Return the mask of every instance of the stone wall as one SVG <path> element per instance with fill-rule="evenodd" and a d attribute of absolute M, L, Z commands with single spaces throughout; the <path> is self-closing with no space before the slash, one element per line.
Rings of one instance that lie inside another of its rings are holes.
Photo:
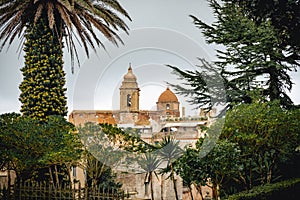
<path fill-rule="evenodd" d="M 151 183 L 147 182 L 147 177 L 145 180 L 146 173 L 120 173 L 118 176 L 117 181 L 123 183 L 122 189 L 126 192 L 130 193 L 131 195 L 131 199 L 151 199 L 151 191 L 150 184 Z M 153 173 L 152 181 L 153 185 L 154 197 L 155 200 L 172 200 L 176 199 L 172 181 L 169 180 L 171 179 L 165 179 L 169 176 L 166 175 L 162 176 L 163 175 L 158 175 L 158 179 Z M 179 199 L 182 199 L 183 189 L 182 184 L 182 180 L 178 175 L 176 178 L 176 183 Z"/>

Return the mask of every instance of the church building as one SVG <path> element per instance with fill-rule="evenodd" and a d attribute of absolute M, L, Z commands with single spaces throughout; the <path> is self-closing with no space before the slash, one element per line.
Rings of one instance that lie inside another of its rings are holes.
<path fill-rule="evenodd" d="M 152 132 L 158 130 L 151 126 L 151 122 L 153 121 L 157 124 L 161 124 L 162 120 L 169 118 L 180 117 L 180 104 L 176 95 L 167 87 L 165 91 L 160 95 L 156 103 L 158 109 L 154 110 L 140 110 L 139 106 L 140 94 L 140 88 L 138 87 L 137 78 L 134 74 L 132 69 L 130 65 L 127 73 L 124 75 L 122 83 L 119 89 L 120 91 L 120 105 L 119 110 L 74 110 L 69 116 L 69 121 L 73 123 L 75 126 L 82 125 L 87 122 L 104 123 L 112 124 L 117 125 L 121 127 L 133 127 L 137 128 L 142 127 L 150 128 Z"/>
<path fill-rule="evenodd" d="M 209 126 L 211 113 L 206 114 L 201 110 L 198 116 L 186 117 L 184 113 L 180 113 L 180 103 L 176 95 L 167 87 L 158 98 L 156 104 L 156 110 L 140 110 L 139 104 L 140 98 L 140 89 L 138 85 L 137 78 L 134 74 L 130 65 L 127 72 L 123 77 L 123 80 L 119 89 L 120 99 L 120 103 L 119 110 L 74 110 L 69 116 L 69 121 L 76 126 L 83 125 L 87 122 L 102 123 L 106 123 L 116 125 L 121 128 L 134 128 L 140 135 L 141 139 L 148 143 L 156 143 L 168 134 L 172 135 L 179 143 L 180 147 L 194 145 L 199 138 L 204 136 L 201 126 Z M 145 182 L 145 175 L 132 173 L 118 174 L 118 180 L 123 183 L 122 189 L 132 194 L 131 198 L 142 199 L 150 199 L 149 184 Z M 175 199 L 173 192 L 173 184 L 170 180 L 166 180 L 162 175 L 159 179 L 155 179 L 153 183 L 154 187 L 154 195 L 156 199 L 167 199 L 165 200 Z M 184 188 L 181 178 L 176 175 L 176 186 L 180 199 L 189 199 L 188 189 Z M 202 194 L 211 193 L 211 190 L 206 187 L 202 187 Z M 198 194 L 197 190 L 195 190 L 195 195 Z M 78 177 L 73 177 L 77 179 Z"/>

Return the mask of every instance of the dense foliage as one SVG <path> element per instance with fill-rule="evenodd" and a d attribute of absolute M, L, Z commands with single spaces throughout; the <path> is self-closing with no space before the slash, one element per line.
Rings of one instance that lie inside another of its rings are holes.
<path fill-rule="evenodd" d="M 271 0 L 267 1 L 263 0 L 248 1 L 238 0 L 225 0 L 225 2 L 230 2 L 237 3 L 244 11 L 248 13 L 249 17 L 255 21 L 256 23 L 260 23 L 266 20 L 270 20 L 272 24 L 275 28 L 281 41 L 281 46 L 285 46 L 289 53 L 289 57 L 299 61 L 300 39 L 299 40 L 300 31 L 300 12 L 299 14 L 300 6 L 300 2 L 296 0 Z"/>
<path fill-rule="evenodd" d="M 242 185 L 247 189 L 260 184 L 269 183 L 279 179 L 284 173 L 287 170 L 279 167 L 285 164 L 287 164 L 297 158 L 299 152 L 295 151 L 300 144 L 300 127 L 299 123 L 300 117 L 300 109 L 289 111 L 281 108 L 278 102 L 270 102 L 266 103 L 256 102 L 248 105 L 242 104 L 227 113 L 225 124 L 222 133 L 221 138 L 225 138 L 233 142 L 238 143 L 242 151 L 243 159 L 240 160 L 243 164 L 243 170 L 240 174 L 239 180 L 239 184 Z"/>
<path fill-rule="evenodd" d="M 260 199 L 269 200 L 279 200 L 284 199 L 295 200 L 299 199 L 298 192 L 299 194 L 300 184 L 300 179 L 296 177 L 296 179 L 287 180 L 271 184 L 267 184 L 262 186 L 257 186 L 250 190 L 231 195 L 226 198 L 228 200 L 262 200 Z"/>
<path fill-rule="evenodd" d="M 26 31 L 26 39 L 24 47 L 25 55 L 25 65 L 21 70 L 23 74 L 23 81 L 20 86 L 21 93 L 19 99 L 22 104 L 21 111 L 24 116 L 28 116 L 36 119 L 45 120 L 48 116 L 55 115 L 67 116 L 67 109 L 66 105 L 67 103 L 65 94 L 66 90 L 65 85 L 65 74 L 63 70 L 62 45 L 59 41 L 57 34 L 54 34 L 48 26 L 46 21 L 44 19 L 40 19 L 36 25 L 28 25 Z"/>
<path fill-rule="evenodd" d="M 278 101 L 272 102 L 260 102 L 258 101 L 250 104 L 241 104 L 236 106 L 227 113 L 221 135 L 211 151 L 204 157 L 201 156 L 203 146 L 203 139 L 199 140 L 195 148 L 187 148 L 184 153 L 174 164 L 176 171 L 183 179 L 184 183 L 188 186 L 192 184 L 199 188 L 206 184 L 212 187 L 214 192 L 214 197 L 220 196 L 224 196 L 244 190 L 248 190 L 256 186 L 272 183 L 283 179 L 300 176 L 296 171 L 299 167 L 300 127 L 300 109 L 288 110 L 282 108 Z M 209 130 L 218 125 L 217 121 L 207 131 L 208 140 L 211 135 Z M 294 172 L 291 177 L 288 171 Z"/>
<path fill-rule="evenodd" d="M 235 143 L 224 140 L 218 141 L 212 151 L 208 153 L 205 157 L 201 158 L 200 155 L 203 139 L 200 139 L 198 143 L 196 148 L 187 148 L 184 153 L 175 163 L 175 171 L 182 177 L 184 182 L 187 186 L 194 185 L 201 190 L 201 186 L 207 185 L 211 187 L 213 191 L 214 198 L 218 198 L 221 194 L 219 193 L 224 190 L 224 182 L 234 179 L 242 168 L 240 161 L 241 156 L 241 152 L 239 146 Z"/>
<path fill-rule="evenodd" d="M 234 103 L 239 102 L 250 103 L 253 101 L 252 92 L 256 92 L 267 101 L 279 100 L 280 104 L 288 108 L 293 107 L 293 103 L 287 93 L 292 89 L 293 83 L 288 72 L 296 70 L 300 66 L 298 57 L 290 56 L 290 53 L 286 46 L 281 46 L 282 42 L 272 23 L 267 18 L 259 23 L 255 23 L 244 10 L 240 8 L 237 4 L 226 2 L 219 4 L 215 1 L 211 0 L 210 4 L 215 14 L 216 20 L 213 24 L 209 25 L 194 16 L 191 16 L 196 27 L 200 28 L 208 43 L 213 43 L 221 46 L 217 52 L 218 61 L 210 65 L 204 61 L 197 71 L 184 71 L 176 67 L 172 67 L 181 79 L 185 80 L 186 88 L 178 85 L 174 87 L 181 93 L 191 97 L 196 106 L 201 106 L 198 102 L 203 105 L 208 104 L 212 101 L 209 97 L 214 98 L 214 94 L 219 92 L 208 83 L 209 78 L 199 78 L 200 75 L 206 77 L 205 70 L 210 67 L 212 71 L 217 71 L 223 80 L 227 98 L 226 99 L 230 106 Z M 211 79 L 216 79 L 213 75 Z M 210 93 L 205 92 L 210 90 Z"/>
<path fill-rule="evenodd" d="M 39 120 L 35 120 L 31 118 L 21 116 L 13 113 L 0 115 L 1 130 L 0 128 L 1 170 L 12 170 L 16 173 L 18 181 L 30 179 L 39 180 L 39 171 L 46 169 L 48 175 L 48 180 L 54 180 L 58 185 L 60 181 L 56 175 L 57 169 L 62 167 L 67 169 L 64 178 L 70 180 L 70 174 L 71 166 L 76 164 L 81 159 L 82 145 L 76 133 L 75 134 L 73 125 L 68 122 L 63 118 L 58 116 L 51 116 L 48 120 L 41 124 Z M 51 172 L 53 168 L 56 172 Z M 44 175 L 42 179 L 47 179 Z"/>

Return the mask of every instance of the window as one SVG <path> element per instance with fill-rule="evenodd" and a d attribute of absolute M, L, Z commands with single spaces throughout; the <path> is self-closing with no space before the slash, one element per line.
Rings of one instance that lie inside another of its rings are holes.
<path fill-rule="evenodd" d="M 170 104 L 166 104 L 166 109 L 169 110 L 170 108 Z"/>
<path fill-rule="evenodd" d="M 73 177 L 76 177 L 77 173 L 76 174 L 77 170 L 76 172 L 76 166 L 71 167 L 74 169 L 72 169 L 73 175 Z"/>
<path fill-rule="evenodd" d="M 129 93 L 127 96 L 127 106 L 130 107 L 131 107 L 131 95 Z"/>

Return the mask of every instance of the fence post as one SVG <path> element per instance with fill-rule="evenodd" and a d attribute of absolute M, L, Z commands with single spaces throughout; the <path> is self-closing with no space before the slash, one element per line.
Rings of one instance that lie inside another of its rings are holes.
<path fill-rule="evenodd" d="M 51 200 L 51 184 L 49 184 L 48 187 L 48 200 Z"/>
<path fill-rule="evenodd" d="M 85 192 L 85 200 L 88 200 L 88 187 L 86 183 Z"/>
<path fill-rule="evenodd" d="M 80 197 L 77 199 L 81 200 L 81 183 L 79 181 L 78 189 L 79 189 L 78 193 L 78 197 Z"/>

